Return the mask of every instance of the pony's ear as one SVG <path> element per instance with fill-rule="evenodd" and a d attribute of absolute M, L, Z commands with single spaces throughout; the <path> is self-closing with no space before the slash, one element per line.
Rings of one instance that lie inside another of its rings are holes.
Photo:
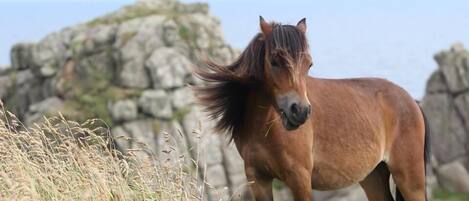
<path fill-rule="evenodd" d="M 305 33 L 307 28 L 306 23 L 306 18 L 301 19 L 297 24 L 296 27 L 301 31 L 304 33 Z"/>
<path fill-rule="evenodd" d="M 262 32 L 264 36 L 267 36 L 271 34 L 273 29 L 272 25 L 266 22 L 262 16 L 258 16 L 260 17 L 260 27 Z"/>

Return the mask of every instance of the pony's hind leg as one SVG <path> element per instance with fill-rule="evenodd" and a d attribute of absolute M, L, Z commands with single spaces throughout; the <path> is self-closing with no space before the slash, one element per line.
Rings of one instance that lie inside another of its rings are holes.
<path fill-rule="evenodd" d="M 425 130 L 421 123 L 415 127 L 408 127 L 400 133 L 396 139 L 390 152 L 389 161 L 387 162 L 389 169 L 397 187 L 397 191 L 399 191 L 402 196 L 398 195 L 396 197 L 397 201 L 426 201 L 425 168 L 425 157 L 424 157 L 426 138 Z"/>
<path fill-rule="evenodd" d="M 361 187 L 363 188 L 369 201 L 393 201 L 392 195 L 390 191 L 389 181 L 390 173 L 385 163 L 381 162 L 364 180 L 360 182 Z"/>
<path fill-rule="evenodd" d="M 397 196 L 397 201 L 426 201 L 425 176 L 424 164 L 423 160 L 416 160 L 412 162 L 410 161 L 405 162 L 408 164 L 401 164 L 393 165 L 390 169 L 391 173 L 396 185 L 402 196 Z"/>

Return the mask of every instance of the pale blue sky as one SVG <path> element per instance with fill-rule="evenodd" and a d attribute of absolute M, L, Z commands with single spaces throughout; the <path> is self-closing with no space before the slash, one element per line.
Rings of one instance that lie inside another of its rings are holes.
<path fill-rule="evenodd" d="M 433 60 L 433 54 L 443 49 L 448 49 L 453 42 L 460 41 L 469 46 L 469 0 L 390 0 L 386 1 L 372 0 L 336 0 L 332 1 L 302 0 L 275 1 L 271 0 L 208 0 L 212 13 L 220 18 L 227 41 L 235 47 L 243 49 L 258 30 L 258 16 L 263 15 L 265 19 L 279 21 L 285 23 L 295 23 L 304 16 L 307 20 L 311 51 L 316 64 L 310 73 L 315 76 L 337 78 L 345 77 L 374 76 L 383 77 L 400 84 L 416 98 L 421 98 L 426 80 L 436 66 Z M 12 44 L 22 41 L 37 41 L 48 33 L 59 30 L 64 27 L 88 20 L 133 2 L 132 0 L 111 1 L 107 0 L 74 0 L 68 1 L 50 0 L 46 1 L 34 0 L 5 1 L 0 0 L 0 64 L 9 63 L 9 50 Z"/>

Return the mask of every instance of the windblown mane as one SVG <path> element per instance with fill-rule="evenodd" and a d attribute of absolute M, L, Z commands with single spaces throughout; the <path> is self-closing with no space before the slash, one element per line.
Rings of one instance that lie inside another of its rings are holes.
<path fill-rule="evenodd" d="M 234 136 L 232 131 L 237 129 L 242 123 L 246 108 L 246 98 L 249 88 L 264 81 L 264 68 L 266 48 L 282 50 L 288 53 L 291 58 L 299 58 L 300 54 L 308 49 L 307 41 L 305 35 L 294 26 L 272 23 L 273 29 L 271 34 L 266 39 L 261 32 L 255 36 L 244 51 L 241 54 L 236 61 L 231 64 L 224 66 L 208 61 L 206 68 L 195 68 L 194 73 L 205 82 L 205 85 L 194 87 L 196 97 L 200 103 L 204 106 L 211 119 L 215 120 L 216 124 L 215 128 L 220 132 L 226 132 L 230 135 L 231 140 L 241 136 Z"/>

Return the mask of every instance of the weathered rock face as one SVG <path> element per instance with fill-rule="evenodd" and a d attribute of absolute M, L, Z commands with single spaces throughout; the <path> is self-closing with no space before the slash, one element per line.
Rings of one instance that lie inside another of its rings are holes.
<path fill-rule="evenodd" d="M 111 127 L 111 131 L 120 149 L 125 150 L 143 150 L 136 153 L 144 156 L 149 153 L 158 157 L 160 161 L 174 160 L 183 155 L 188 159 L 186 163 L 191 164 L 190 157 L 198 161 L 200 169 L 193 165 L 193 171 L 208 181 L 206 200 L 216 200 L 220 197 L 227 197 L 236 192 L 245 195 L 246 180 L 244 175 L 243 164 L 234 146 L 228 144 L 223 135 L 215 135 L 211 130 L 211 124 L 194 104 L 192 93 L 186 86 L 197 82 L 189 70 L 190 66 L 201 66 L 200 58 L 210 58 L 216 61 L 226 63 L 234 60 L 237 53 L 223 40 L 219 20 L 208 14 L 208 6 L 204 4 L 185 4 L 172 0 L 141 1 L 87 23 L 77 25 L 49 35 L 37 43 L 17 44 L 11 50 L 11 68 L 0 71 L 0 97 L 7 107 L 29 125 L 41 120 L 43 115 L 55 114 L 58 110 L 67 118 L 80 121 L 90 118 L 99 118 L 105 120 Z"/>
<path fill-rule="evenodd" d="M 438 181 L 438 184 L 449 190 L 469 193 L 469 173 L 468 175 L 469 164 L 466 162 L 469 161 L 469 52 L 465 50 L 462 44 L 456 44 L 448 51 L 443 51 L 435 55 L 435 59 L 439 67 L 432 75 L 428 81 L 425 96 L 422 101 L 422 107 L 427 117 L 430 126 L 431 142 L 431 150 L 435 160 L 432 166 Z"/>

